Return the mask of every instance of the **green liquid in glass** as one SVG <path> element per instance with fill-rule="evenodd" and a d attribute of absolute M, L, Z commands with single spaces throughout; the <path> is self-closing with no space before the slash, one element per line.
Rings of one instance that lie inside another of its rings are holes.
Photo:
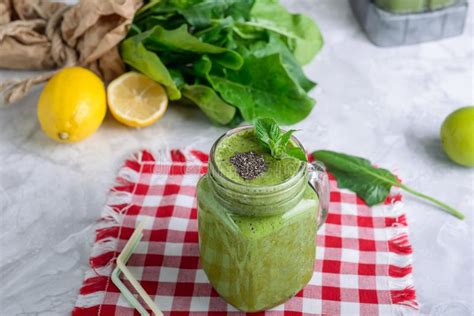
<path fill-rule="evenodd" d="M 425 11 L 441 9 L 458 3 L 458 0 L 374 0 L 375 4 L 382 9 L 389 11 L 393 13 L 402 14 L 413 13 L 417 13 Z"/>
<path fill-rule="evenodd" d="M 303 288 L 312 278 L 315 258 L 317 220 L 319 200 L 315 191 L 307 182 L 306 173 L 298 175 L 302 163 L 294 159 L 276 160 L 262 152 L 252 130 L 245 130 L 226 137 L 216 146 L 214 160 L 220 173 L 234 182 L 245 184 L 245 188 L 250 190 L 242 195 L 249 194 L 254 190 L 258 202 L 271 208 L 281 210 L 277 215 L 259 216 L 255 206 L 244 203 L 248 200 L 236 198 L 236 192 L 229 193 L 226 206 L 217 198 L 212 173 L 203 177 L 198 184 L 198 215 L 200 254 L 201 264 L 214 288 L 226 301 L 243 311 L 252 312 L 264 310 L 285 302 Z M 252 180 L 240 179 L 232 164 L 228 163 L 229 158 L 236 152 L 253 151 L 264 154 L 268 167 L 265 173 Z M 282 203 L 278 199 L 281 195 L 263 195 L 258 194 L 272 192 L 271 185 L 276 185 L 288 182 L 288 191 L 291 201 Z"/>

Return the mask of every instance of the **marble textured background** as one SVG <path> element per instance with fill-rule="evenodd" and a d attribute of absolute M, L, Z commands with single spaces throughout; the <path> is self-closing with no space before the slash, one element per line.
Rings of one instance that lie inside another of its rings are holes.
<path fill-rule="evenodd" d="M 451 164 L 442 151 L 438 138 L 439 128 L 444 118 L 456 108 L 473 103 L 473 51 L 474 27 L 472 10 L 463 36 L 432 43 L 396 48 L 378 48 L 369 43 L 359 28 L 345 0 L 288 0 L 284 3 L 292 10 L 308 13 L 318 22 L 325 37 L 325 47 L 319 56 L 305 69 L 309 77 L 318 82 L 318 86 L 311 94 L 319 101 L 311 115 L 295 127 L 302 130 L 297 135 L 309 150 L 325 148 L 363 156 L 382 166 L 392 169 L 407 183 L 464 211 L 467 216 L 466 221 L 460 221 L 407 194 L 405 198 L 414 251 L 414 274 L 422 315 L 468 315 L 473 313 L 473 279 L 474 275 L 473 246 L 474 171 Z M 87 265 L 94 234 L 94 227 L 120 164 L 131 153 L 142 148 L 171 148 L 189 146 L 208 151 L 213 141 L 227 128 L 212 126 L 198 109 L 172 106 L 163 119 L 151 127 L 141 130 L 125 128 L 108 116 L 98 132 L 86 141 L 73 145 L 61 145 L 50 140 L 41 132 L 35 110 L 39 89 L 20 102 L 0 111 L 0 309 L 3 315 L 67 315 L 72 308 Z M 26 75 L 20 72 L 0 71 L 0 79 Z"/>

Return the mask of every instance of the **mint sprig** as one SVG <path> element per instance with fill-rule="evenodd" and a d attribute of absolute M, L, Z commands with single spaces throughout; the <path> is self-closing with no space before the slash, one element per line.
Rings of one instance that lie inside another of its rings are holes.
<path fill-rule="evenodd" d="M 292 158 L 307 162 L 306 153 L 299 147 L 289 147 L 288 144 L 292 135 L 296 130 L 292 129 L 283 133 L 279 126 L 273 119 L 266 118 L 256 120 L 255 125 L 255 134 L 261 145 L 276 159 Z"/>

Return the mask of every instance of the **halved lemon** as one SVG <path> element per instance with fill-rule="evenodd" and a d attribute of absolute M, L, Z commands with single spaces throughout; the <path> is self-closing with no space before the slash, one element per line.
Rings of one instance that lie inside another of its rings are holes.
<path fill-rule="evenodd" d="M 161 85 L 142 74 L 135 72 L 129 72 L 122 75 L 111 82 L 107 89 L 108 106 L 113 116 L 120 122 L 128 126 L 135 127 L 145 127 L 151 125 L 163 116 L 167 108 L 168 100 L 165 90 Z"/>

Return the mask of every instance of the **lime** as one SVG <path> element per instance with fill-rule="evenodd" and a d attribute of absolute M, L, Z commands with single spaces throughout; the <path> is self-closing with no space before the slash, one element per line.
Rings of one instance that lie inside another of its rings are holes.
<path fill-rule="evenodd" d="M 474 106 L 468 106 L 459 109 L 451 113 L 444 121 L 441 128 L 441 141 L 445 152 L 453 161 L 459 164 L 470 167 L 474 167 Z"/>

